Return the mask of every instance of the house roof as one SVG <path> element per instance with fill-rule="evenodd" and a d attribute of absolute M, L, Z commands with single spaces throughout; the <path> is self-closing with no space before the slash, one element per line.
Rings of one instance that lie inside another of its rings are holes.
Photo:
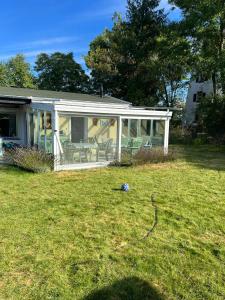
<path fill-rule="evenodd" d="M 26 89 L 24 88 L 4 87 L 0 87 L 0 97 L 19 98 L 32 98 L 38 97 L 36 98 L 51 99 L 58 99 L 62 100 L 79 101 L 90 102 L 116 104 L 130 104 L 130 103 L 113 97 L 107 96 L 105 96 L 101 97 L 97 95 L 93 95 L 78 93 L 60 92 L 45 90 Z"/>

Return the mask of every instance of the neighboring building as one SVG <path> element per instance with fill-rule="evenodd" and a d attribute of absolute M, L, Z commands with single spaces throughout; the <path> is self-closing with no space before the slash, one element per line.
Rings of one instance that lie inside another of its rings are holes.
<path fill-rule="evenodd" d="M 196 122 L 197 120 L 197 116 L 196 112 L 199 101 L 201 98 L 209 95 L 213 93 L 213 84 L 212 80 L 205 80 L 200 77 L 195 80 L 192 80 L 189 87 L 186 104 L 185 115 L 184 121 L 184 125 L 188 126 Z"/>
<path fill-rule="evenodd" d="M 116 159 L 120 160 L 122 151 L 128 151 L 135 154 L 140 148 L 163 147 L 166 153 L 168 152 L 169 130 L 169 125 L 172 114 L 169 110 L 163 111 L 145 108 L 135 108 L 130 103 L 108 96 L 101 97 L 97 95 L 92 95 L 47 91 L 0 87 L 0 144 L 2 140 L 4 149 L 19 145 L 34 147 L 41 149 L 53 154 L 57 159 L 55 169 L 59 170 L 98 167 L 106 165 L 111 161 Z"/>

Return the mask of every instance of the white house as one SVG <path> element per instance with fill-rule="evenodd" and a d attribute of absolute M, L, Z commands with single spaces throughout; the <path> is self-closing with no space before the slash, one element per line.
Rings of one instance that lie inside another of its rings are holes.
<path fill-rule="evenodd" d="M 141 148 L 163 147 L 166 154 L 167 153 L 169 140 L 169 125 L 172 114 L 169 110 L 163 111 L 145 108 L 133 107 L 130 103 L 108 96 L 101 97 L 96 95 L 92 95 L 24 89 L 0 87 L 0 137 L 5 148 L 15 145 L 20 145 L 40 148 L 55 155 L 57 162 L 55 166 L 55 170 L 77 169 L 106 166 L 110 161 L 117 159 L 120 160 L 123 152 L 135 153 Z"/>
<path fill-rule="evenodd" d="M 196 122 L 197 120 L 197 116 L 196 111 L 198 106 L 199 100 L 202 97 L 208 96 L 213 93 L 213 84 L 212 80 L 204 80 L 203 78 L 199 77 L 195 80 L 192 80 L 189 87 L 186 104 L 185 115 L 184 120 L 185 124 L 183 125 L 190 125 Z"/>

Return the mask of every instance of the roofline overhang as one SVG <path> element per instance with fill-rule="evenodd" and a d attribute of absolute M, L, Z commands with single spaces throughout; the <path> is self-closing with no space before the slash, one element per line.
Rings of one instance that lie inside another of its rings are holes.
<path fill-rule="evenodd" d="M 83 106 L 84 107 L 100 107 L 126 108 L 131 107 L 131 104 L 128 102 L 114 103 L 116 102 L 106 102 L 98 101 L 100 102 L 95 101 L 87 100 L 73 99 L 60 99 L 48 98 L 32 97 L 32 104 L 48 104 L 56 106 L 59 105 L 71 107 Z"/>
<path fill-rule="evenodd" d="M 0 95 L 0 104 L 4 104 L 23 105 L 31 104 L 31 98 L 29 97 L 24 97 L 12 96 L 4 95 Z"/>
<path fill-rule="evenodd" d="M 132 118 L 155 118 L 166 119 L 171 118 L 173 113 L 170 111 L 162 111 L 137 109 L 134 107 L 123 108 L 103 107 L 87 107 L 81 106 L 71 107 L 63 105 L 55 105 L 54 110 L 58 111 L 58 113 L 62 113 L 71 114 L 75 113 L 82 114 L 94 114 L 92 115 L 101 114 L 110 116 L 117 116 L 123 118 L 129 117 Z"/>

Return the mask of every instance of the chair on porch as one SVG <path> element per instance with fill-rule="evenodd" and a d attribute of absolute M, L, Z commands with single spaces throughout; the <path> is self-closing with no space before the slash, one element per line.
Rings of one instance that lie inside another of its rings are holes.
<path fill-rule="evenodd" d="M 102 143 L 98 143 L 97 151 L 96 156 L 96 161 L 98 162 L 100 158 L 100 156 L 103 156 L 106 161 L 109 161 L 110 154 L 112 159 L 114 154 L 113 151 L 113 139 L 108 139 L 107 141 Z"/>
<path fill-rule="evenodd" d="M 129 147 L 128 148 L 131 155 L 133 155 L 137 153 L 141 148 L 143 144 L 143 140 L 142 137 L 137 137 L 139 138 L 133 138 L 131 141 L 131 143 Z"/>
<path fill-rule="evenodd" d="M 144 149 L 151 149 L 153 145 L 152 144 L 151 137 L 149 136 L 142 136 L 143 141 L 142 146 Z"/>
<path fill-rule="evenodd" d="M 73 164 L 77 162 L 80 163 L 84 162 L 88 162 L 88 149 L 83 148 L 81 142 L 81 146 L 77 147 L 71 142 L 69 141 L 65 141 L 63 144 L 64 156 L 64 160 L 66 163 Z"/>
<path fill-rule="evenodd" d="M 124 148 L 125 149 L 129 147 L 130 143 L 130 138 L 126 137 L 122 137 L 121 140 L 121 148 L 123 149 Z"/>

